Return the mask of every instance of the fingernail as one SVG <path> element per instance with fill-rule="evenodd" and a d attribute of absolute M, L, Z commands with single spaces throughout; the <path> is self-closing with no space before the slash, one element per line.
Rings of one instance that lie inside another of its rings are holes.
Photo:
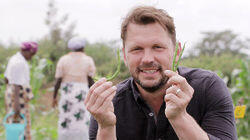
<path fill-rule="evenodd" d="M 104 77 L 99 80 L 102 81 L 106 80 L 106 78 Z"/>
<path fill-rule="evenodd" d="M 115 90 L 118 88 L 115 86 L 113 86 L 112 89 Z"/>
<path fill-rule="evenodd" d="M 112 85 L 112 82 L 108 81 L 107 83 L 108 85 Z"/>
<path fill-rule="evenodd" d="M 164 72 L 165 74 L 169 74 L 170 70 L 165 70 Z"/>

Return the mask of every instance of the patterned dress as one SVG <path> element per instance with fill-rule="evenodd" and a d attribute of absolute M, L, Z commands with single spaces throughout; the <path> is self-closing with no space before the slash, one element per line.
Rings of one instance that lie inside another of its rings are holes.
<path fill-rule="evenodd" d="M 21 87 L 19 94 L 20 112 L 22 115 L 23 113 L 27 121 L 27 124 L 25 132 L 25 140 L 31 140 L 31 132 L 30 134 L 31 129 L 31 125 L 29 107 L 29 103 L 28 103 L 33 97 L 33 95 L 30 88 L 28 87 Z M 11 84 L 7 85 L 5 96 L 5 106 L 7 114 L 14 112 L 14 85 L 9 85 Z M 7 123 L 13 123 L 15 121 L 15 122 L 24 123 L 23 118 L 22 120 L 14 120 L 14 118 L 15 117 L 11 116 L 7 119 Z"/>
<path fill-rule="evenodd" d="M 83 102 L 85 98 L 88 91 L 88 86 L 83 84 L 84 83 L 76 83 L 72 82 L 70 83 L 62 83 L 61 90 L 60 94 L 61 94 L 60 100 L 59 103 L 59 120 L 58 124 L 59 136 L 59 140 L 84 140 L 88 139 L 88 128 L 90 116 L 85 107 Z"/>
<path fill-rule="evenodd" d="M 58 105 L 59 111 L 58 132 L 58 136 L 59 140 L 88 140 L 88 125 L 90 116 L 84 105 L 84 100 L 89 89 L 88 84 L 87 76 L 93 76 L 95 72 L 95 67 L 93 59 L 85 54 L 81 52 L 70 52 L 59 59 L 56 70 L 55 78 L 62 78 L 62 82 L 60 90 L 60 100 Z"/>

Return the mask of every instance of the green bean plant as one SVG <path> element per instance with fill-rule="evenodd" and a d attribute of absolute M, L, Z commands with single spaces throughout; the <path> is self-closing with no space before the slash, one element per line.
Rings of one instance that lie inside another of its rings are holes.
<path fill-rule="evenodd" d="M 179 47 L 181 47 L 181 43 L 176 43 L 175 51 L 173 60 L 172 65 L 172 71 L 177 71 L 178 66 L 183 53 L 185 48 L 186 43 L 185 42 L 183 48 L 181 48 L 181 51 L 179 55 L 178 61 L 176 62 L 178 50 Z"/>

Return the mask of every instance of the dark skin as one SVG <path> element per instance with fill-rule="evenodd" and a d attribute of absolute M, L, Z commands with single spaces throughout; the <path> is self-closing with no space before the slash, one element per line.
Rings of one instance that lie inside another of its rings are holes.
<path fill-rule="evenodd" d="M 25 51 L 22 50 L 21 53 L 27 61 L 31 60 L 33 56 L 34 56 L 36 52 L 28 51 L 27 50 Z"/>
<path fill-rule="evenodd" d="M 61 78 L 57 78 L 56 81 L 54 88 L 54 92 L 53 97 L 52 106 L 54 109 L 57 105 L 57 97 L 58 91 L 60 87 L 62 82 L 62 78 L 60 77 Z M 84 52 L 84 48 L 79 48 L 81 49 L 74 50 L 73 52 Z"/>
<path fill-rule="evenodd" d="M 14 118 L 14 122 L 18 122 L 17 121 L 20 116 L 20 110 L 19 95 L 21 87 L 21 85 L 18 85 L 14 84 L 14 97 L 13 95 L 14 99 L 14 113 L 15 111 Z M 26 51 L 21 50 L 21 53 L 27 61 L 31 60 L 33 56 L 34 56 L 36 52 Z M 5 76 L 5 83 L 8 84 L 9 82 L 9 81 Z"/>
<path fill-rule="evenodd" d="M 53 97 L 52 106 L 54 109 L 57 105 L 57 97 L 56 99 L 58 92 L 58 91 L 61 85 L 62 79 L 63 78 L 57 78 L 56 80 L 56 84 L 55 84 Z"/>

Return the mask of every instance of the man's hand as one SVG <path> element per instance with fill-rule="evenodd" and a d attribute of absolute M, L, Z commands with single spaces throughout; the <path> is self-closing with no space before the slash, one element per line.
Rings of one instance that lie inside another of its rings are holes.
<path fill-rule="evenodd" d="M 177 73 L 169 70 L 167 70 L 164 72 L 169 79 L 167 83 L 167 86 L 171 86 L 166 90 L 166 94 L 164 100 L 166 103 L 166 105 L 165 114 L 168 119 L 174 119 L 179 116 L 188 114 L 187 113 L 186 110 L 186 108 L 190 101 L 193 95 L 194 91 L 192 87 L 188 84 L 185 78 L 181 76 Z"/>
<path fill-rule="evenodd" d="M 112 82 L 106 82 L 108 81 L 104 78 L 103 78 L 98 81 L 92 86 L 91 87 L 85 100 L 84 103 L 87 109 L 97 121 L 100 128 L 102 129 L 114 127 L 116 123 L 116 117 L 114 113 L 114 109 L 113 105 L 112 100 L 116 92 L 117 87 L 113 86 Z"/>

